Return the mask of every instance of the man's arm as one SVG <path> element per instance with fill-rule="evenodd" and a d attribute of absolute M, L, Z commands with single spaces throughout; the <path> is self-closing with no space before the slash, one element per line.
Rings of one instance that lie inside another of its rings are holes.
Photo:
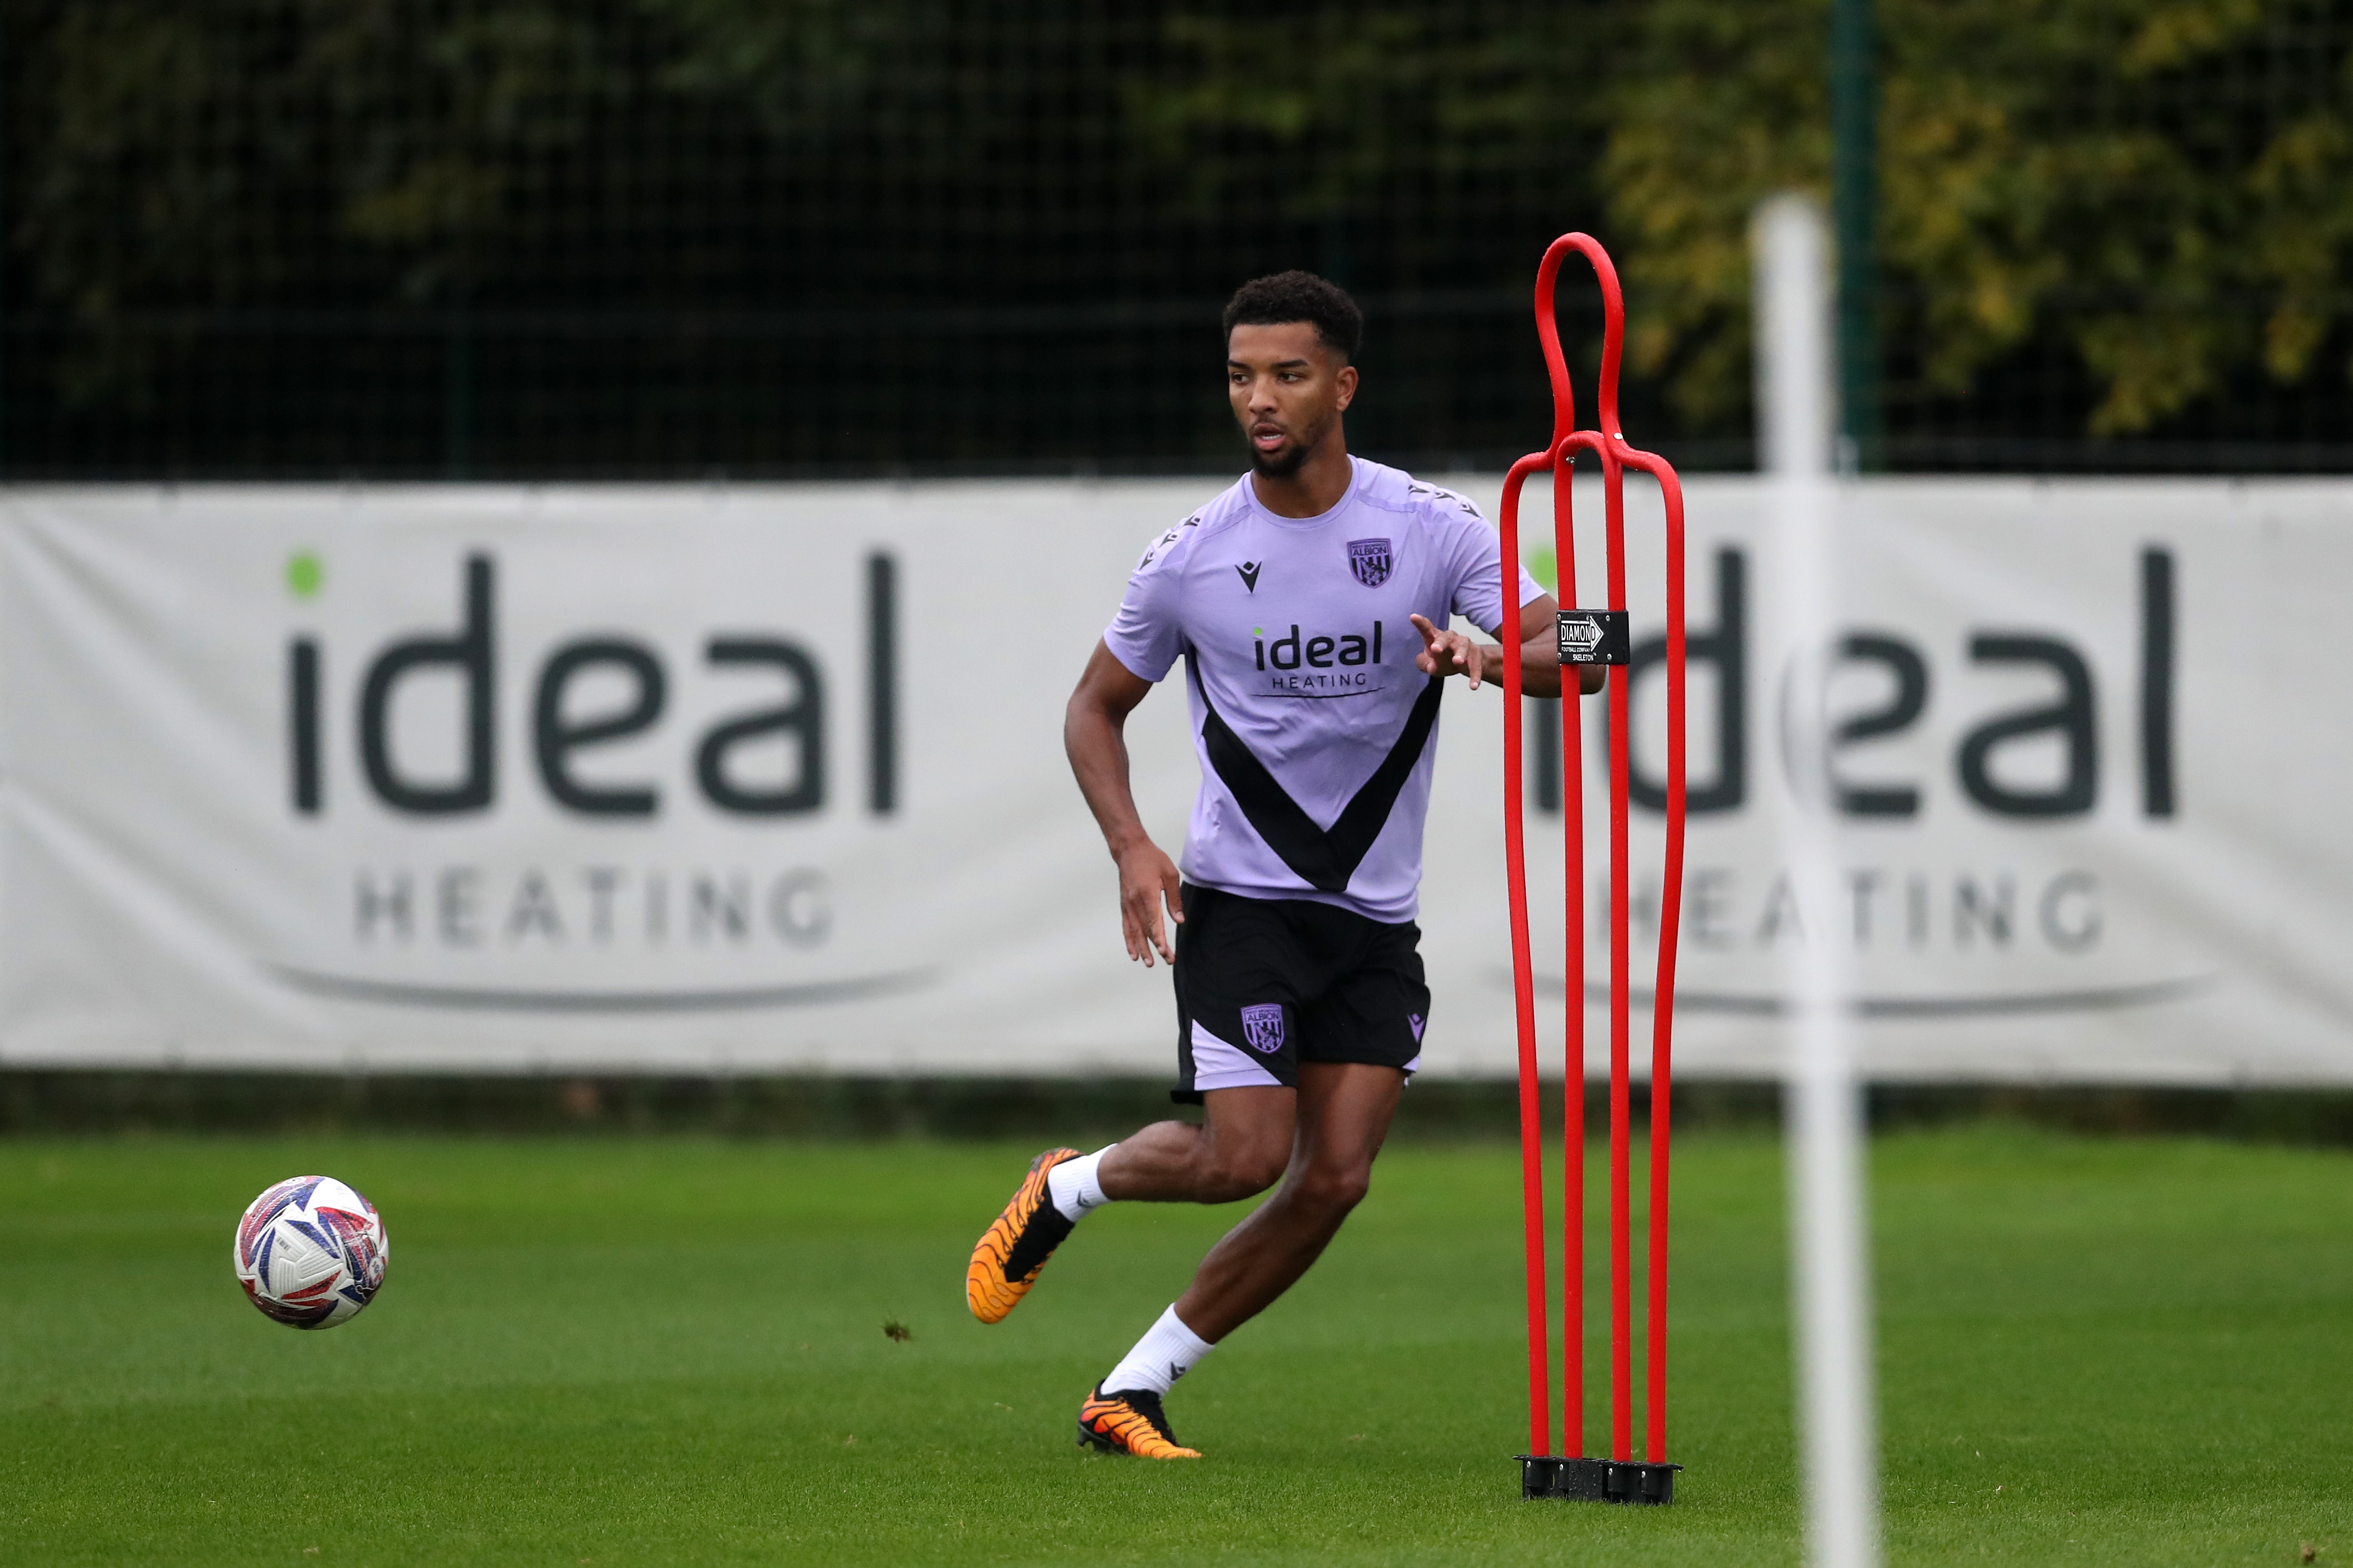
<path fill-rule="evenodd" d="M 1424 672 L 1442 676 L 1463 675 L 1472 688 L 1502 681 L 1504 648 L 1498 644 L 1479 644 L 1462 634 L 1440 629 L 1419 614 L 1409 617 L 1426 644 L 1415 661 Z M 1546 593 L 1521 606 L 1519 621 L 1523 685 L 1525 695 L 1553 699 L 1561 695 L 1555 598 Z M 1579 693 L 1588 695 L 1601 690 L 1607 675 L 1604 666 L 1579 667 Z"/>
<path fill-rule="evenodd" d="M 1124 728 L 1125 718 L 1153 688 L 1129 670 L 1099 641 L 1065 710 L 1065 747 L 1076 779 L 1119 869 L 1123 931 L 1130 957 L 1152 967 L 1155 952 L 1173 964 L 1173 949 L 1163 919 L 1164 903 L 1169 919 L 1181 924 L 1180 876 L 1176 866 L 1147 835 L 1133 799 Z"/>

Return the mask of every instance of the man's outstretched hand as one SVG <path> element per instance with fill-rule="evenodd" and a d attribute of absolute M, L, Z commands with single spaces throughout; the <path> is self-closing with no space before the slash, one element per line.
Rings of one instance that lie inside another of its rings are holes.
<path fill-rule="evenodd" d="M 1174 862 L 1147 837 L 1139 837 L 1117 857 L 1124 934 L 1130 959 L 1152 967 L 1155 950 L 1162 960 L 1173 965 L 1172 934 L 1162 915 L 1165 903 L 1167 920 L 1182 924 L 1181 876 Z"/>
<path fill-rule="evenodd" d="M 1467 678 L 1469 687 L 1475 689 L 1484 675 L 1485 660 L 1483 647 L 1460 633 L 1440 629 L 1421 615 L 1414 614 L 1409 618 L 1423 638 L 1424 647 L 1416 657 L 1416 666 L 1425 673 L 1443 677 L 1461 674 Z"/>

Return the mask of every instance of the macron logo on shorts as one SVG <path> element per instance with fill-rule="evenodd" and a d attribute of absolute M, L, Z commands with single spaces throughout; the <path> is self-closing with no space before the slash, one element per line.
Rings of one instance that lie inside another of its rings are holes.
<path fill-rule="evenodd" d="M 1260 1005 L 1241 1008 L 1240 1016 L 1247 1044 L 1262 1054 L 1271 1054 L 1281 1049 L 1283 1043 L 1283 1025 L 1282 1011 L 1280 1005 Z"/>
<path fill-rule="evenodd" d="M 1421 1015 L 1409 1013 L 1408 1019 L 1415 1040 L 1419 1045 L 1422 1037 L 1424 1026 L 1424 1020 Z"/>

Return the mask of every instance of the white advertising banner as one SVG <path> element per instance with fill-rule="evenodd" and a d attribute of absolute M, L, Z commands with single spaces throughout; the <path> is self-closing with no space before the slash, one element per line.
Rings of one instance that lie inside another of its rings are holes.
<path fill-rule="evenodd" d="M 1189 480 L 760 487 L 17 489 L 0 494 L 0 1063 L 528 1071 L 1173 1072 L 1175 1018 L 1166 974 L 1124 959 L 1112 867 L 1061 756 L 1061 706 L 1143 547 L 1219 488 Z M 1763 1075 L 1778 1067 L 1782 943 L 1836 941 L 1852 950 L 1862 1051 L 1873 1077 L 2263 1083 L 2353 1082 L 2353 827 L 2339 802 L 2353 748 L 2335 603 L 2353 573 L 2353 484 L 1867 480 L 1840 495 L 1842 624 L 1792 628 L 1762 599 L 1765 506 L 1753 480 L 1704 479 L 1689 487 L 1693 782 L 1676 1048 L 1681 1073 Z M 1457 687 L 1444 701 L 1420 924 L 1435 1000 L 1424 1056 L 1430 1072 L 1507 1074 L 1514 1062 L 1500 832 L 1500 697 Z M 1645 1059 L 1664 728 L 1657 506 L 1633 489 L 1636 1058 Z M 1129 723 L 1145 822 L 1175 851 L 1196 779 L 1181 691 L 1150 699 Z M 1563 1032 L 1559 783 L 1537 764 L 1529 798 L 1546 1049 Z M 1838 822 L 1845 883 L 1834 907 L 1802 907 L 1777 863 L 1773 818 L 1797 781 Z M 1593 977 L 1607 975 L 1600 703 L 1584 703 Z M 1831 754 L 1792 757 L 1782 716 L 1796 680 L 1830 682 Z M 1583 602 L 1598 602 L 1598 504 L 1579 489 Z M 1525 521 L 1532 553 L 1549 527 L 1541 489 Z M 1606 1008 L 1591 1006 L 1589 1066 L 1600 1067 Z M 1491 506 L 1493 479 L 1448 481 Z"/>

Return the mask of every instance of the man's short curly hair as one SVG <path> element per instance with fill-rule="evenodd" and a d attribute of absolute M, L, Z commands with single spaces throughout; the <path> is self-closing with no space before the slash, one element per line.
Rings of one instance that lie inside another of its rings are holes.
<path fill-rule="evenodd" d="M 1280 324 L 1303 321 L 1314 325 L 1321 343 L 1345 363 L 1352 361 L 1362 339 L 1363 317 L 1359 308 L 1345 290 L 1316 274 L 1294 269 L 1255 279 L 1240 287 L 1223 311 L 1223 326 L 1228 338 L 1238 324 Z"/>

